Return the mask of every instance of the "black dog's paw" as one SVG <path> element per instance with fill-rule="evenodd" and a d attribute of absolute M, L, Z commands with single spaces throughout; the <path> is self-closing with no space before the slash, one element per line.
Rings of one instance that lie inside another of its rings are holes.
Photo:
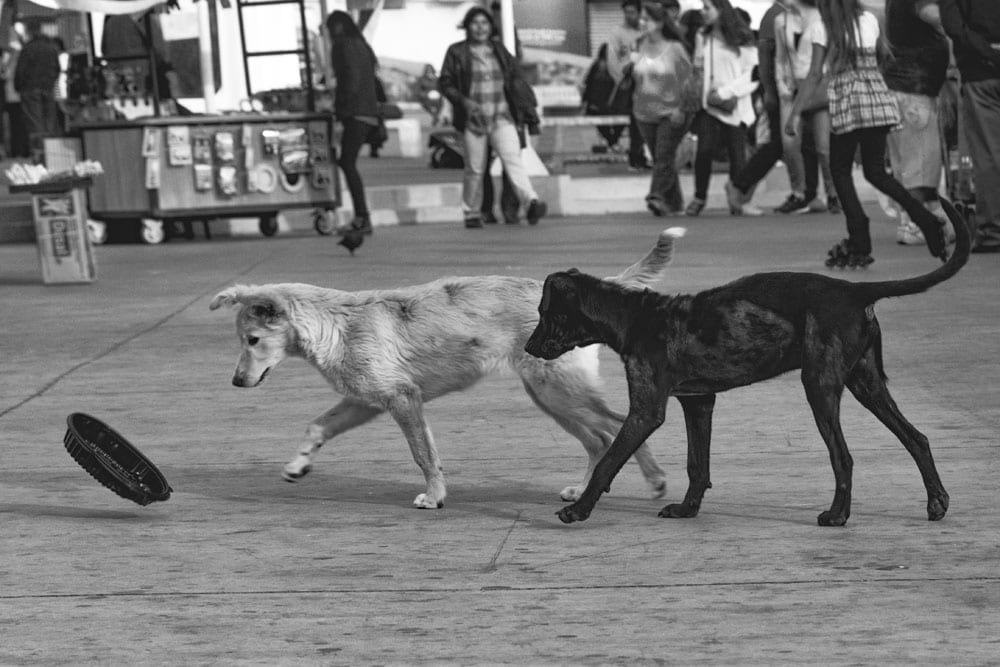
<path fill-rule="evenodd" d="M 699 508 L 685 503 L 669 504 L 661 509 L 657 516 L 663 518 L 692 518 L 698 515 Z"/>
<path fill-rule="evenodd" d="M 848 517 L 845 513 L 841 512 L 825 511 L 818 515 L 817 520 L 819 526 L 843 526 L 846 524 Z"/>
<path fill-rule="evenodd" d="M 558 511 L 556 515 L 562 522 L 567 524 L 579 521 L 585 521 L 589 516 L 590 512 L 582 509 L 576 504 L 572 504 Z"/>
<path fill-rule="evenodd" d="M 949 506 L 949 496 L 944 492 L 942 495 L 928 500 L 927 511 L 929 521 L 937 521 L 942 519 L 945 515 Z"/>

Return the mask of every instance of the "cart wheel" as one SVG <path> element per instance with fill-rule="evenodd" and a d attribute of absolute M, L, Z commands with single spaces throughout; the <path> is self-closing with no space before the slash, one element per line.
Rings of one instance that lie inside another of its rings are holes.
<path fill-rule="evenodd" d="M 259 219 L 259 229 L 262 234 L 267 237 L 272 237 L 277 233 L 278 229 L 277 214 L 271 214 L 269 215 L 262 215 Z"/>
<path fill-rule="evenodd" d="M 97 220 L 87 219 L 87 230 L 90 243 L 94 245 L 102 245 L 108 240 L 108 227 L 106 223 Z"/>
<path fill-rule="evenodd" d="M 313 219 L 315 231 L 321 235 L 332 235 L 336 229 L 335 211 L 329 210 L 315 209 L 313 212 Z"/>
<path fill-rule="evenodd" d="M 148 244 L 153 245 L 159 244 L 166 240 L 166 231 L 163 222 L 159 220 L 147 219 L 143 219 L 141 222 L 140 234 L 142 241 Z"/>

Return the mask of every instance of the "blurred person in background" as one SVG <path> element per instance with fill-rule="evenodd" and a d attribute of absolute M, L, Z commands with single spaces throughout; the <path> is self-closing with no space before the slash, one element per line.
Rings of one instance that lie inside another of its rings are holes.
<path fill-rule="evenodd" d="M 779 213 L 788 214 L 831 210 L 836 213 L 840 212 L 829 165 L 829 140 L 830 130 L 829 105 L 825 85 L 819 85 L 811 100 L 805 100 L 801 112 L 802 122 L 797 133 L 792 135 L 782 132 L 784 162 L 788 167 L 791 191 L 787 199 L 775 211 Z M 813 51 L 812 37 L 816 25 L 822 22 L 815 0 L 790 0 L 789 9 L 775 19 L 776 44 L 776 65 L 780 112 L 782 123 L 787 122 L 803 81 L 809 73 Z M 826 204 L 818 198 L 818 171 L 822 174 L 827 197 Z"/>
<path fill-rule="evenodd" d="M 736 177 L 747 162 L 747 128 L 754 125 L 756 117 L 751 96 L 758 84 L 751 79 L 757 61 L 757 55 L 751 30 L 735 11 L 729 0 L 704 0 L 705 27 L 697 35 L 694 64 L 702 82 L 701 107 L 694 118 L 694 130 L 699 140 L 695 161 L 695 194 L 685 211 L 688 216 L 698 216 L 705 207 L 716 145 L 721 140 L 727 148 L 730 180 Z"/>
<path fill-rule="evenodd" d="M 631 56 L 637 49 L 642 33 L 639 26 L 641 7 L 641 0 L 624 0 L 621 4 L 623 15 L 623 23 L 614 29 L 608 39 L 608 52 L 607 57 L 608 69 L 617 86 L 625 86 L 629 84 L 626 75 L 626 67 L 631 61 Z M 632 170 L 649 169 L 640 132 L 634 116 L 632 115 L 629 130 L 628 166 Z"/>
<path fill-rule="evenodd" d="M 326 18 L 326 25 L 331 44 L 331 64 L 335 75 L 334 110 L 337 121 L 342 125 L 338 165 L 343 172 L 353 204 L 354 216 L 349 231 L 366 235 L 373 233 L 363 181 L 357 166 L 358 155 L 363 145 L 368 142 L 371 132 L 379 126 L 379 111 L 376 75 L 377 60 L 374 53 L 350 15 L 343 11 L 335 10 Z"/>
<path fill-rule="evenodd" d="M 941 20 L 947 35 L 951 38 L 956 61 L 961 75 L 961 102 L 962 124 L 970 149 L 976 193 L 975 236 L 972 253 L 1000 253 L 1000 4 L 995 0 L 939 0 Z"/>
<path fill-rule="evenodd" d="M 59 59 L 59 48 L 54 41 L 43 34 L 41 22 L 35 18 L 29 18 L 24 22 L 26 37 L 26 42 L 17 60 L 14 76 L 14 88 L 20 97 L 23 116 L 31 150 L 36 161 L 41 161 L 43 153 L 43 138 L 60 135 L 58 109 L 54 94 L 61 71 Z"/>
<path fill-rule="evenodd" d="M 923 233 L 930 253 L 944 262 L 947 256 L 943 223 L 885 170 L 887 134 L 900 121 L 896 96 L 888 88 L 879 69 L 879 50 L 884 47 L 878 20 L 856 0 L 823 0 L 819 5 L 822 22 L 814 24 L 810 38 L 813 44 L 813 54 L 809 74 L 802 83 L 785 128 L 786 133 L 797 134 L 801 121 L 801 111 L 818 86 L 826 84 L 831 118 L 830 161 L 834 184 L 845 215 L 848 237 L 832 247 L 824 264 L 833 268 L 864 268 L 873 262 L 869 220 L 859 199 L 853 180 L 854 159 L 859 147 L 864 177 L 874 187 L 900 204 Z M 824 66 L 828 67 L 828 78 L 824 78 Z"/>
<path fill-rule="evenodd" d="M 521 156 L 525 126 L 537 123 L 534 95 L 522 77 L 514 57 L 495 36 L 494 17 L 482 7 L 471 7 L 466 14 L 462 23 L 467 39 L 450 45 L 445 55 L 439 79 L 439 89 L 454 107 L 454 128 L 462 133 L 465 149 L 465 171 L 463 181 L 463 214 L 465 226 L 471 228 L 483 227 L 481 210 L 484 174 L 487 169 L 487 151 L 490 147 L 498 156 L 516 192 L 520 203 L 525 205 L 528 224 L 535 225 L 548 209 L 534 189 Z"/>
<path fill-rule="evenodd" d="M 633 95 L 633 112 L 645 142 L 653 154 L 653 162 L 650 189 L 646 199 L 648 209 L 656 216 L 671 215 L 682 212 L 684 204 L 676 166 L 677 150 L 688 128 L 689 113 L 696 109 L 699 92 L 693 89 L 696 84 L 691 61 L 676 25 L 662 4 L 654 1 L 643 2 L 640 24 L 643 30 L 643 36 L 630 66 L 635 85 Z"/>
<path fill-rule="evenodd" d="M 882 73 L 888 87 L 897 96 L 902 124 L 889 133 L 888 144 L 890 161 L 894 175 L 911 194 L 942 219 L 946 218 L 941 208 L 937 189 L 943 173 L 943 147 L 939 124 L 938 97 L 944 85 L 950 60 L 950 48 L 944 33 L 936 0 L 886 0 L 886 33 L 892 57 L 882 61 Z M 908 245 L 923 245 L 925 241 L 922 233 L 905 212 L 900 212 L 896 235 L 897 243 Z"/>

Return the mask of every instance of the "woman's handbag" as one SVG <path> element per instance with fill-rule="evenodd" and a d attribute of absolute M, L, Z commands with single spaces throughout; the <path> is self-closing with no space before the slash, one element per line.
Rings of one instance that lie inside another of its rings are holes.
<path fill-rule="evenodd" d="M 729 114 L 735 110 L 739 99 L 735 96 L 727 98 L 721 97 L 714 85 L 714 36 L 710 36 L 709 77 L 709 91 L 706 100 L 706 105 L 723 113 Z"/>

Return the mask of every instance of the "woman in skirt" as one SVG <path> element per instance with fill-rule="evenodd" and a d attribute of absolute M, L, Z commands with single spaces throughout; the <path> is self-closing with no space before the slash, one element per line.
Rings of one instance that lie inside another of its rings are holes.
<path fill-rule="evenodd" d="M 831 119 L 830 166 L 835 188 L 846 218 L 848 237 L 829 250 L 826 265 L 830 267 L 864 267 L 872 263 L 869 221 L 859 200 L 852 176 L 853 160 L 859 145 L 865 179 L 877 189 L 896 201 L 923 232 L 930 253 L 944 261 L 947 255 L 943 224 L 885 170 L 887 134 L 900 120 L 895 96 L 888 89 L 879 70 L 876 50 L 881 48 L 880 29 L 876 17 L 862 8 L 859 0 L 818 0 L 822 22 L 816 24 L 812 38 L 814 51 L 809 74 L 803 84 L 785 127 L 785 132 L 793 136 L 800 125 L 803 101 L 809 99 L 821 79 L 824 62 L 829 68 L 828 93 Z"/>

